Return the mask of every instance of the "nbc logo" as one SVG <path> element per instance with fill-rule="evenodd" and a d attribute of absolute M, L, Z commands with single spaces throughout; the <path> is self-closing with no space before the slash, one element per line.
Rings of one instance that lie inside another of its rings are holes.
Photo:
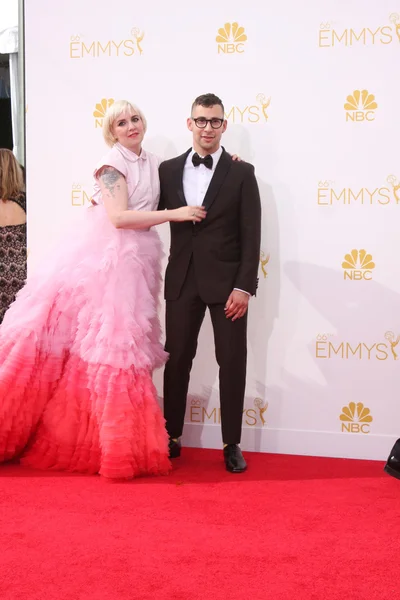
<path fill-rule="evenodd" d="M 373 121 L 375 118 L 375 111 L 378 107 L 373 94 L 369 94 L 368 90 L 355 90 L 352 94 L 347 97 L 347 102 L 343 105 L 346 112 L 346 122 L 351 121 L 361 122 L 364 121 Z"/>
<path fill-rule="evenodd" d="M 364 279 L 365 280 L 372 280 L 372 271 L 375 267 L 375 263 L 372 260 L 372 255 L 367 253 L 364 249 L 360 250 L 353 249 L 350 253 L 344 256 L 345 261 L 341 264 L 344 271 L 344 279 L 356 280 L 357 281 Z"/>
<path fill-rule="evenodd" d="M 239 26 L 237 22 L 231 23 L 225 23 L 224 27 L 220 28 L 216 37 L 216 41 L 218 44 L 218 53 L 224 53 L 231 54 L 236 52 L 240 53 L 244 53 L 244 44 L 247 40 L 247 35 L 243 32 L 245 31 L 243 27 Z"/>
<path fill-rule="evenodd" d="M 105 115 L 108 108 L 114 103 L 114 99 L 110 98 L 110 99 L 103 98 L 100 103 L 96 103 L 95 109 L 93 113 L 93 117 L 95 117 L 95 128 L 100 127 L 100 129 L 103 125 L 103 119 Z"/>
<path fill-rule="evenodd" d="M 341 428 L 342 432 L 357 433 L 362 433 L 366 434 L 370 433 L 370 424 L 373 420 L 369 408 L 365 407 L 363 403 L 359 402 L 356 405 L 354 402 L 350 402 L 348 406 L 343 407 L 339 418 L 342 423 Z"/>

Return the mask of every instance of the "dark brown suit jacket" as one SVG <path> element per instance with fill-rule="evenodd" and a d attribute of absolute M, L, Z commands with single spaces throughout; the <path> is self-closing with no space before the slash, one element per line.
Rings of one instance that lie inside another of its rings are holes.
<path fill-rule="evenodd" d="M 199 295 L 206 304 L 225 303 L 234 288 L 239 288 L 254 295 L 257 287 L 257 276 L 260 252 L 261 209 L 259 192 L 252 164 L 244 162 L 234 161 L 224 149 L 203 202 L 208 214 L 203 222 L 194 224 L 190 222 L 170 222 L 171 236 L 170 254 L 165 279 L 165 300 L 173 300 L 178 299 L 192 256 L 193 260 Z M 183 190 L 183 169 L 190 150 L 178 157 L 165 161 L 160 166 L 161 195 L 159 209 L 174 209 L 186 205 L 186 201 Z"/>

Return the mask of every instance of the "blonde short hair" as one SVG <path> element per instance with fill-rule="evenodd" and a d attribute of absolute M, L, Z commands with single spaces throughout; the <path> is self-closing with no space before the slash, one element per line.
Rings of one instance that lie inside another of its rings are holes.
<path fill-rule="evenodd" d="M 111 147 L 117 142 L 112 132 L 112 128 L 115 122 L 122 112 L 126 111 L 133 112 L 139 116 L 143 123 L 145 133 L 147 129 L 147 122 L 145 117 L 141 110 L 137 106 L 130 102 L 125 100 L 118 100 L 111 105 L 107 110 L 103 122 L 103 129 L 102 127 L 103 136 L 107 145 Z"/>

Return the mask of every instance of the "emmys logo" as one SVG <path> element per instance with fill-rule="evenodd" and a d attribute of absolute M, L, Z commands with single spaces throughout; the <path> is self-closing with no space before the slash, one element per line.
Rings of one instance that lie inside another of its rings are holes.
<path fill-rule="evenodd" d="M 360 433 L 368 434 L 370 431 L 370 423 L 374 420 L 370 414 L 370 409 L 364 406 L 364 404 L 360 402 L 356 404 L 354 402 L 350 402 L 348 406 L 343 407 L 339 418 L 342 423 L 341 428 L 341 432 Z"/>
<path fill-rule="evenodd" d="M 91 195 L 87 193 L 80 184 L 73 183 L 71 191 L 71 202 L 72 206 L 83 206 L 92 204 L 91 199 Z"/>
<path fill-rule="evenodd" d="M 257 409 L 259 413 L 259 419 L 262 425 L 262 426 L 266 425 L 266 421 L 264 416 L 268 408 L 268 402 L 264 401 L 260 398 L 255 398 L 254 401 L 254 405 Z"/>
<path fill-rule="evenodd" d="M 270 254 L 267 254 L 267 255 L 262 251 L 261 250 L 260 258 L 260 262 L 262 271 L 265 279 L 267 278 L 268 274 L 266 267 L 270 259 Z"/>
<path fill-rule="evenodd" d="M 388 20 L 392 25 L 375 26 L 371 28 L 355 29 L 351 28 L 339 29 L 332 27 L 331 23 L 321 23 L 318 38 L 318 44 L 320 48 L 336 47 L 341 46 L 350 47 L 358 45 L 363 46 L 389 45 L 400 41 L 400 15 L 397 13 L 392 13 Z"/>
<path fill-rule="evenodd" d="M 131 37 L 125 39 L 100 41 L 96 40 L 87 42 L 82 40 L 83 35 L 70 36 L 69 55 L 71 59 L 83 59 L 89 57 L 93 58 L 108 57 L 130 57 L 138 53 L 140 56 L 143 52 L 141 44 L 144 37 L 144 32 L 141 32 L 139 28 L 135 27 L 130 32 Z"/>
<path fill-rule="evenodd" d="M 207 407 L 203 405 L 202 399 L 196 397 L 192 397 L 188 411 L 186 415 L 186 422 L 190 423 L 220 425 L 221 421 L 221 411 L 220 407 L 214 407 L 208 412 Z M 265 418 L 268 407 L 268 402 L 262 400 L 262 399 L 258 397 L 253 400 L 254 408 L 248 408 L 243 410 L 243 423 L 249 427 L 262 427 L 267 424 Z"/>
<path fill-rule="evenodd" d="M 336 182 L 329 180 L 322 180 L 318 182 L 317 199 L 318 206 L 330 206 L 335 205 L 344 206 L 367 205 L 375 206 L 399 203 L 400 197 L 399 191 L 400 187 L 397 183 L 397 179 L 393 176 L 389 176 L 386 181 L 392 185 L 393 190 L 386 186 L 366 188 L 368 187 L 354 188 L 346 187 L 338 188 L 333 184 Z"/>
<path fill-rule="evenodd" d="M 347 101 L 344 105 L 344 109 L 346 110 L 346 122 L 351 121 L 361 122 L 364 121 L 373 121 L 375 118 L 375 111 L 378 106 L 375 100 L 375 96 L 371 94 L 366 90 L 355 90 L 352 95 L 347 96 Z"/>
<path fill-rule="evenodd" d="M 259 93 L 256 97 L 257 104 L 249 105 L 242 109 L 234 105 L 229 111 L 225 110 L 225 118 L 232 123 L 242 123 L 246 122 L 251 123 L 267 122 L 269 117 L 267 110 L 271 101 L 271 97 L 266 98 L 265 94 Z"/>
<path fill-rule="evenodd" d="M 389 331 L 385 333 L 385 338 L 389 343 L 391 352 L 394 360 L 398 360 L 399 358 L 398 351 L 400 350 L 396 347 L 399 345 L 400 339 L 400 335 L 395 335 L 393 331 Z"/>
<path fill-rule="evenodd" d="M 334 335 L 325 333 L 316 335 L 315 350 L 315 357 L 318 359 L 334 359 L 336 358 L 346 360 L 352 359 L 359 360 L 374 360 L 385 361 L 389 359 L 399 360 L 399 351 L 400 335 L 396 335 L 391 331 L 387 331 L 384 335 L 385 342 L 378 341 L 373 343 L 344 341 L 340 342 L 331 341 Z"/>
<path fill-rule="evenodd" d="M 397 13 L 392 13 L 389 18 L 395 31 L 397 37 L 400 43 L 400 15 Z"/>
<path fill-rule="evenodd" d="M 93 117 L 95 117 L 95 128 L 100 127 L 100 129 L 103 125 L 103 120 L 107 110 L 114 102 L 114 99 L 110 98 L 110 99 L 103 98 L 100 103 L 97 103 L 93 112 Z"/>
<path fill-rule="evenodd" d="M 393 194 L 397 205 L 400 203 L 400 184 L 397 178 L 393 175 L 389 175 L 387 179 L 387 182 L 392 186 Z"/>
<path fill-rule="evenodd" d="M 222 53 L 226 54 L 239 53 L 244 53 L 244 44 L 247 40 L 247 36 L 244 32 L 244 28 L 239 26 L 237 22 L 231 23 L 226 23 L 223 27 L 218 30 L 218 34 L 216 37 L 216 41 L 218 44 L 218 54 Z"/>
<path fill-rule="evenodd" d="M 353 249 L 350 254 L 346 254 L 344 257 L 345 261 L 341 264 L 344 271 L 344 280 L 349 279 L 354 281 L 365 280 L 372 280 L 372 271 L 375 267 L 375 263 L 372 260 L 372 254 L 367 254 L 365 250 L 359 250 Z"/>

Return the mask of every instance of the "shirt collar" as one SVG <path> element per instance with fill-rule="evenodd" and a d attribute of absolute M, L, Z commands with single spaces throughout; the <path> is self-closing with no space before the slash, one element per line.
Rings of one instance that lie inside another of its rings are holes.
<path fill-rule="evenodd" d="M 140 159 L 145 160 L 147 159 L 147 155 L 144 149 L 142 148 L 140 156 L 139 156 L 132 151 L 122 145 L 118 142 L 116 142 L 114 146 L 124 157 L 127 160 L 131 162 L 136 162 Z"/>

